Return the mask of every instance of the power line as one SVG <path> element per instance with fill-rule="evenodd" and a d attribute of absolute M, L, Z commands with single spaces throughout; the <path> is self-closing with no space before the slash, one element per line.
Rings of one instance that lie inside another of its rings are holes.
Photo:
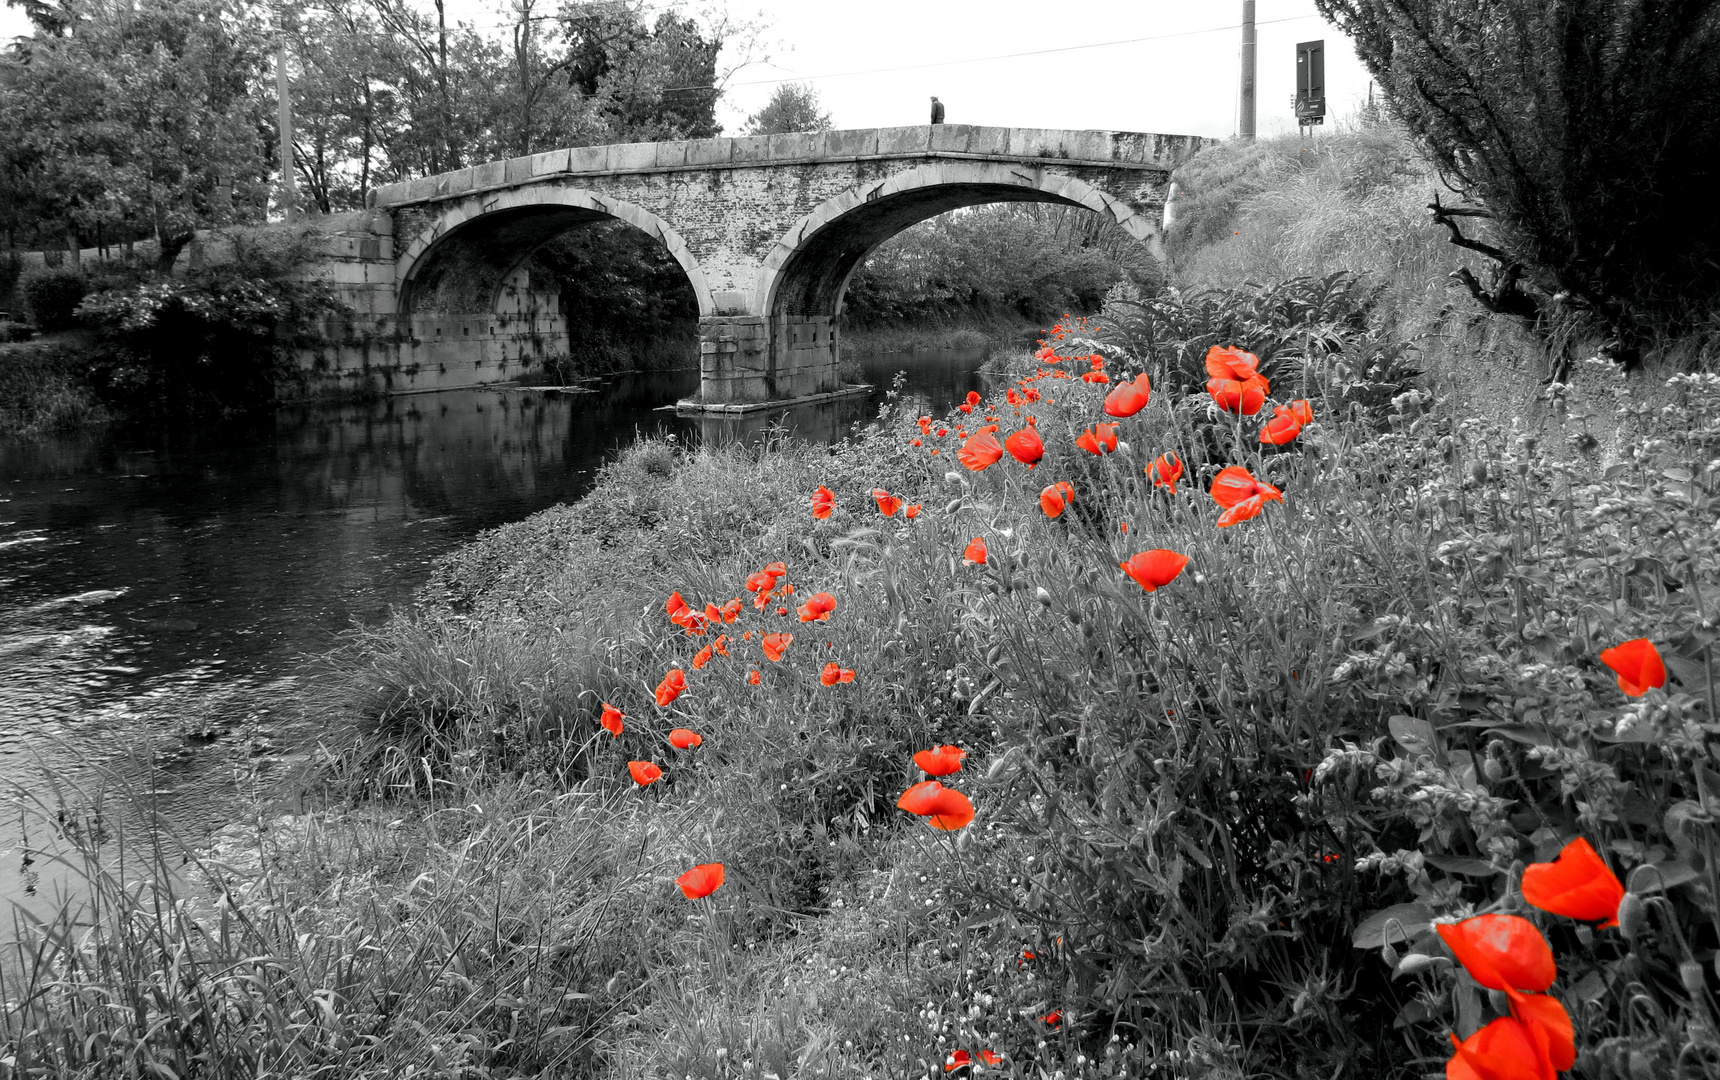
<path fill-rule="evenodd" d="M 1171 39 L 1240 29 L 1242 23 L 1186 31 L 995 55 L 813 75 L 732 82 L 723 88 L 796 82 L 810 82 L 828 79 L 888 73 L 1037 56 Z M 1255 26 L 1321 18 L 1317 15 L 1304 15 L 1267 20 L 1258 20 Z M 717 88 L 709 86 L 666 87 L 664 92 L 687 90 L 708 90 Z"/>

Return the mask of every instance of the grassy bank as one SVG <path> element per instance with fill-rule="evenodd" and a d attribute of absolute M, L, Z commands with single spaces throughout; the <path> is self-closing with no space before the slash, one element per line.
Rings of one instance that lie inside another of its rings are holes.
<path fill-rule="evenodd" d="M 847 328 L 842 331 L 841 352 L 844 360 L 860 356 L 919 352 L 983 350 L 988 357 L 997 349 L 1015 350 L 1030 341 L 1041 328 L 1022 323 L 994 322 L 971 324 L 959 322 L 929 322 L 921 324 L 887 325 Z"/>
<path fill-rule="evenodd" d="M 1635 1078 L 1714 1059 L 1716 692 L 1712 675 L 1720 379 L 1578 363 L 1570 384 L 1539 388 L 1548 358 L 1515 334 L 1373 271 L 1206 292 L 1113 296 L 1097 332 L 1065 327 L 1055 360 L 1015 354 L 975 410 L 927 420 L 893 413 L 847 444 L 694 449 L 648 440 L 610 463 L 587 498 L 491 532 L 442 561 L 415 610 L 352 640 L 318 683 L 327 810 L 228 829 L 182 904 L 161 875 L 103 878 L 101 912 L 24 934 L 22 983 L 5 987 L 4 1035 L 21 1075 L 91 1075 L 161 1066 L 181 1076 L 921 1077 L 941 1074 L 958 1050 L 1000 1076 L 1316 1077 L 1438 1073 L 1460 1036 L 1506 1007 L 1455 967 L 1430 924 L 1490 910 L 1529 917 L 1548 935 L 1584 1076 Z M 1647 908 L 1621 932 L 1534 909 L 1522 897 L 1523 867 L 1588 838 Z M 941 832 L 895 805 L 921 774 L 911 755 L 944 744 L 968 753 L 949 783 L 973 801 L 973 823 Z M 1272 403 L 1249 418 L 1219 411 L 1205 389 L 1209 346 L 1236 344 L 1258 353 Z M 993 416 L 1006 436 L 1033 417 L 1044 459 L 965 468 L 957 448 Z M 1670 675 L 1664 687 L 1627 699 L 1599 653 L 1637 636 L 1656 642 Z M 1154 392 L 1102 455 L 1078 445 L 1120 383 L 1146 371 Z M 1221 526 L 1213 481 L 1235 465 L 1282 491 L 1253 517 Z M 1258 438 L 1273 406 L 1306 400 L 1314 420 L 1279 447 Z M 689 629 L 665 613 L 673 591 L 699 609 L 740 599 L 736 621 Z M 1152 549 L 1188 558 L 1151 592 L 1118 565 Z M 727 882 L 707 899 L 686 899 L 674 879 L 710 861 L 726 864 Z M 1467 363 L 1516 363 L 1480 411 Z M 757 607 L 746 582 L 777 560 L 786 572 Z M 822 591 L 836 602 L 829 621 L 802 621 L 796 607 Z M 1174 489 L 1144 471 L 1167 452 L 1184 466 Z M 776 661 L 760 650 L 765 633 L 795 636 Z M 627 714 L 619 736 L 599 725 L 605 702 Z M 664 776 L 640 787 L 627 766 L 645 760 Z M 875 488 L 919 509 L 883 515 Z M 671 699 L 656 688 L 677 667 L 688 685 Z M 1061 481 L 1075 493 L 1065 508 L 1042 493 Z M 698 732 L 698 748 L 673 748 L 674 728 Z M 828 519 L 812 513 L 820 486 L 833 493 Z M 94 845 L 75 812 L 59 828 Z"/>
<path fill-rule="evenodd" d="M 86 343 L 80 335 L 59 335 L 35 341 L 0 344 L 0 435 L 31 435 L 72 429 L 109 421 L 112 416 L 80 373 Z"/>

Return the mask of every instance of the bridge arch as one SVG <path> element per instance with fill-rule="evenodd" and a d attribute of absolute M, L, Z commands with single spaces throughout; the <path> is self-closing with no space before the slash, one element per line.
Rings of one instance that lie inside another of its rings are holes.
<path fill-rule="evenodd" d="M 494 309 L 497 293 L 537 248 L 557 235 L 580 224 L 607 218 L 626 222 L 655 237 L 682 268 L 696 297 L 701 319 L 716 312 L 710 286 L 684 238 L 662 218 L 635 204 L 585 189 L 565 186 L 532 185 L 468 198 L 443 210 L 399 251 L 395 265 L 398 311 L 404 318 L 436 311 L 476 312 Z"/>
<path fill-rule="evenodd" d="M 1041 167 L 988 162 L 945 161 L 904 171 L 872 184 L 857 187 L 828 200 L 796 222 L 764 258 L 752 301 L 752 311 L 774 319 L 836 318 L 850 277 L 876 246 L 914 224 L 960 207 L 1002 202 L 1041 202 L 1084 207 L 1107 217 L 1148 246 L 1156 258 L 1164 258 L 1159 229 L 1153 220 L 1082 179 Z"/>

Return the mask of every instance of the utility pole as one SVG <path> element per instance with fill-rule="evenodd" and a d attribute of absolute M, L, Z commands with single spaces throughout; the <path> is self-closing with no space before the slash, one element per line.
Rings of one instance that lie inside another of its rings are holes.
<path fill-rule="evenodd" d="M 1253 142 L 1256 135 L 1256 52 L 1255 0 L 1243 0 L 1241 77 L 1238 126 L 1239 136 L 1242 142 Z"/>
<path fill-rule="evenodd" d="M 297 208 L 293 167 L 293 129 L 285 34 L 283 21 L 278 36 L 275 56 L 279 107 L 278 124 L 279 128 L 281 181 L 280 201 L 286 220 L 292 220 Z"/>

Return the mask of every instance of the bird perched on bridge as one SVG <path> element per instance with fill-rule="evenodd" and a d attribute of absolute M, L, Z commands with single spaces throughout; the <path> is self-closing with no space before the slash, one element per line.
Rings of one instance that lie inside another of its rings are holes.
<path fill-rule="evenodd" d="M 936 95 L 931 96 L 931 118 L 930 122 L 935 125 L 944 123 L 945 113 L 945 107 Z"/>

